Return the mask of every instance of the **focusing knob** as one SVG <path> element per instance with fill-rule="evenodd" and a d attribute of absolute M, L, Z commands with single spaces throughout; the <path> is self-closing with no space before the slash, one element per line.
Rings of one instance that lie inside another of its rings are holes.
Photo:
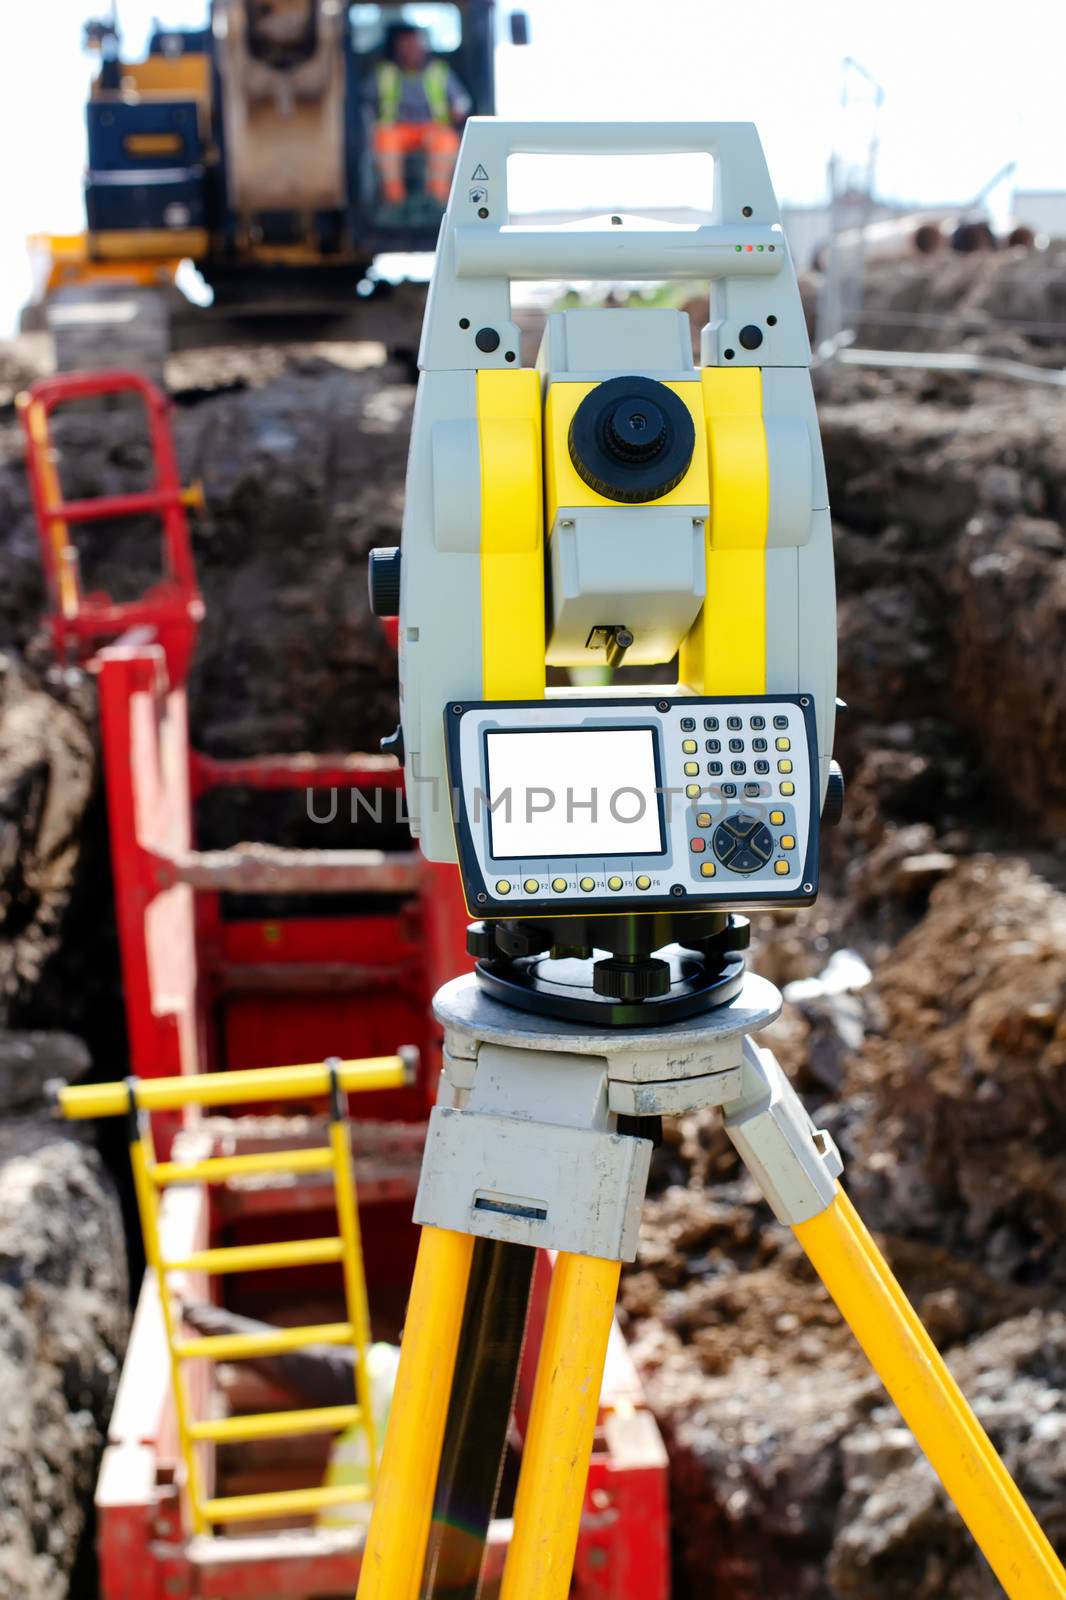
<path fill-rule="evenodd" d="M 627 399 L 613 409 L 605 424 L 605 442 L 608 453 L 623 462 L 642 463 L 654 457 L 666 442 L 667 432 L 666 421 L 661 411 L 653 402 L 636 399 Z"/>
<path fill-rule="evenodd" d="M 633 376 L 609 379 L 593 388 L 575 409 L 568 435 L 568 450 L 576 473 L 595 492 L 615 502 L 637 504 L 659 499 L 678 485 L 689 470 L 695 445 L 695 427 L 690 411 L 676 392 L 656 380 Z"/>
<path fill-rule="evenodd" d="M 368 580 L 370 607 L 373 614 L 383 618 L 394 618 L 399 615 L 401 590 L 400 586 L 401 550 L 397 547 L 371 549 L 368 566 Z"/>

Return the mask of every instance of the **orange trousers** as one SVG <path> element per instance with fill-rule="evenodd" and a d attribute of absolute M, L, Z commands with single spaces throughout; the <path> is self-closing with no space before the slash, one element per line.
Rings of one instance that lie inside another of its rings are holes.
<path fill-rule="evenodd" d="M 426 192 L 445 205 L 448 199 L 454 164 L 460 141 L 456 130 L 447 125 L 437 123 L 379 124 L 374 131 L 374 150 L 380 174 L 384 200 L 390 204 L 400 204 L 407 198 L 404 176 L 404 161 L 408 154 L 424 151 L 427 159 Z"/>

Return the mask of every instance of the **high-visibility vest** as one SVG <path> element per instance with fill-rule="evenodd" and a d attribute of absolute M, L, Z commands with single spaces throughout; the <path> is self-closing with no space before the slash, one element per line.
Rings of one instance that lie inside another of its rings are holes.
<path fill-rule="evenodd" d="M 444 60 L 437 58 L 430 61 L 419 76 L 425 93 L 432 120 L 437 123 L 447 124 L 450 120 L 448 89 L 449 68 Z M 379 123 L 393 126 L 397 121 L 401 99 L 403 74 L 395 62 L 385 61 L 378 65 L 377 76 Z"/>

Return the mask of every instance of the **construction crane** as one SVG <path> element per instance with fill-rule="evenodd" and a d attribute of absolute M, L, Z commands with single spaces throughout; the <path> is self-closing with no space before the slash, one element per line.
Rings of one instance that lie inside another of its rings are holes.
<path fill-rule="evenodd" d="M 223 314 L 319 315 L 351 311 L 377 255 L 432 251 L 450 186 L 462 126 L 469 114 L 494 111 L 495 0 L 433 0 L 420 4 L 352 4 L 350 0 L 212 0 L 204 27 L 172 29 L 156 23 L 143 61 L 125 59 L 117 14 L 86 24 L 85 43 L 100 58 L 87 105 L 86 229 L 80 237 L 45 237 L 44 304 L 61 298 L 75 305 L 74 323 L 93 322 L 85 303 L 171 285 L 181 260 L 192 260 Z M 524 13 L 510 14 L 510 38 L 523 44 L 529 35 Z M 92 365 L 77 348 L 63 365 Z"/>

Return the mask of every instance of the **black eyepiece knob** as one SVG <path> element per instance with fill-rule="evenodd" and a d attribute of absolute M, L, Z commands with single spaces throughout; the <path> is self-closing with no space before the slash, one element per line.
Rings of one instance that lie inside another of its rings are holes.
<path fill-rule="evenodd" d="M 583 481 L 604 498 L 628 504 L 644 503 L 661 498 L 679 484 L 688 472 L 695 445 L 695 427 L 689 408 L 675 391 L 655 380 L 636 376 L 609 379 L 589 391 L 574 412 L 567 439 L 572 464 Z"/>
<path fill-rule="evenodd" d="M 651 401 L 634 398 L 623 401 L 611 413 L 605 422 L 604 441 L 609 454 L 619 461 L 639 463 L 651 460 L 663 447 L 669 437 L 666 422 L 661 410 Z"/>

